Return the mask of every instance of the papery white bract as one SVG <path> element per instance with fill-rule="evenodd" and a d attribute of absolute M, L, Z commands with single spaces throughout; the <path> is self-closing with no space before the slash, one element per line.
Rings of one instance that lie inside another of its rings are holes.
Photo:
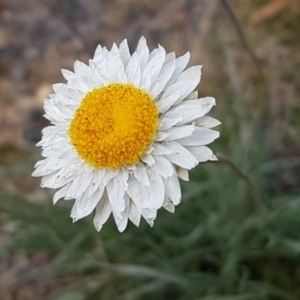
<path fill-rule="evenodd" d="M 130 55 L 126 39 L 118 47 L 114 44 L 110 51 L 99 46 L 88 66 L 76 60 L 73 72 L 62 70 L 68 84 L 55 84 L 53 88 L 55 92 L 45 103 L 46 118 L 54 125 L 43 129 L 43 137 L 37 146 L 42 146 L 45 159 L 37 163 L 33 176 L 43 176 L 41 186 L 60 190 L 55 193 L 53 200 L 55 204 L 60 198 L 76 199 L 70 216 L 76 221 L 90 214 L 95 210 L 94 224 L 98 232 L 112 212 L 120 232 L 125 229 L 129 218 L 135 225 L 139 225 L 141 216 L 152 226 L 157 214 L 157 210 L 163 207 L 172 213 L 181 200 L 181 192 L 178 178 L 188 181 L 188 171 L 200 163 L 217 158 L 206 145 L 215 140 L 220 134 L 210 128 L 221 124 L 215 119 L 205 116 L 215 104 L 215 99 L 211 97 L 199 98 L 195 89 L 200 81 L 201 73 L 201 66 L 196 66 L 185 69 L 189 60 L 189 53 L 176 59 L 174 52 L 167 54 L 161 45 L 150 53 L 145 40 L 142 36 L 135 52 Z"/>

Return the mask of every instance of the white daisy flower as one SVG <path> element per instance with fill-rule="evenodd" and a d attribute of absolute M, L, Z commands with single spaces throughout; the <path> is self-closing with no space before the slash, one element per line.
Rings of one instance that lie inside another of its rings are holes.
<path fill-rule="evenodd" d="M 120 232 L 125 229 L 129 218 L 135 225 L 139 225 L 141 216 L 152 226 L 159 208 L 163 207 L 172 213 L 181 200 L 181 192 L 178 177 L 188 181 L 188 170 L 193 168 L 200 162 L 217 159 L 206 145 L 219 137 L 219 132 L 209 129 L 221 123 L 215 119 L 205 116 L 215 104 L 215 99 L 211 97 L 199 98 L 194 90 L 200 81 L 201 73 L 201 66 L 195 66 L 184 70 L 189 60 L 189 53 L 176 59 L 174 52 L 167 54 L 161 45 L 150 53 L 145 40 L 142 36 L 135 52 L 130 55 L 126 39 L 118 47 L 114 44 L 111 50 L 98 46 L 93 59 L 89 61 L 89 66 L 76 60 L 73 71 L 61 70 L 68 84 L 55 84 L 53 88 L 55 93 L 45 100 L 45 116 L 54 125 L 44 128 L 42 140 L 37 144 L 43 148 L 42 155 L 46 158 L 37 163 L 33 176 L 43 176 L 41 186 L 58 190 L 53 197 L 54 204 L 62 197 L 66 200 L 75 199 L 71 214 L 74 222 L 90 214 L 95 210 L 94 225 L 99 232 L 112 212 Z"/>

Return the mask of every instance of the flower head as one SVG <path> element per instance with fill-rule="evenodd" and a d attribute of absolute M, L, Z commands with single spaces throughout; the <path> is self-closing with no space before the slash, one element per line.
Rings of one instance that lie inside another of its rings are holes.
<path fill-rule="evenodd" d="M 142 36 L 135 51 L 131 56 L 125 39 L 118 48 L 115 43 L 110 51 L 99 45 L 89 65 L 76 61 L 74 67 L 74 73 L 66 70 L 62 72 L 68 84 L 55 84 L 52 89 L 56 92 L 45 101 L 45 116 L 54 125 L 45 128 L 38 146 L 42 146 L 45 159 L 37 163 L 33 176 L 43 176 L 41 186 L 50 188 L 59 189 L 54 196 L 54 204 L 62 197 L 66 200 L 75 199 L 71 214 L 74 222 L 96 211 L 93 222 L 98 232 L 112 212 L 120 232 L 126 229 L 128 218 L 138 227 L 141 216 L 152 226 L 157 214 L 157 210 L 163 207 L 172 213 L 181 200 L 181 193 L 178 177 L 188 181 L 188 171 L 201 162 L 217 159 L 206 145 L 219 137 L 219 132 L 209 129 L 221 123 L 205 115 L 215 104 L 214 97 L 198 98 L 197 92 L 193 92 L 200 80 L 202 66 L 195 66 L 184 70 L 189 60 L 189 53 L 176 59 L 174 52 L 167 54 L 161 45 L 150 53 L 145 40 Z"/>

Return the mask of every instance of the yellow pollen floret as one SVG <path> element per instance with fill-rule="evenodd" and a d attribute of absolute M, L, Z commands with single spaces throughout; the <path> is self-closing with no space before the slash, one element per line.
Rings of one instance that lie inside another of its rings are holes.
<path fill-rule="evenodd" d="M 68 131 L 71 141 L 77 152 L 85 161 L 96 168 L 118 168 L 124 165 L 139 162 L 139 157 L 151 143 L 156 132 L 158 124 L 158 110 L 154 100 L 149 94 L 130 84 L 113 83 L 103 87 L 95 89 L 87 94 L 76 111 L 71 123 Z"/>

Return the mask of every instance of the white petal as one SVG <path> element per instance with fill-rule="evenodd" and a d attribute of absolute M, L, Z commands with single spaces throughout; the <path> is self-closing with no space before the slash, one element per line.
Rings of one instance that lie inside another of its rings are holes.
<path fill-rule="evenodd" d="M 180 57 L 175 60 L 175 69 L 171 77 L 166 84 L 163 90 L 166 90 L 166 88 L 173 84 L 178 77 L 180 75 L 187 65 L 190 58 L 190 54 L 188 51 L 186 54 Z"/>
<path fill-rule="evenodd" d="M 51 158 L 47 158 L 43 160 L 36 163 L 35 168 L 36 168 L 32 174 L 32 176 L 37 177 L 47 175 L 52 173 L 60 169 L 61 167 L 60 160 L 56 160 Z M 63 162 L 65 161 L 64 159 Z"/>
<path fill-rule="evenodd" d="M 141 161 L 142 161 L 150 166 L 152 166 L 155 162 L 153 156 L 151 154 L 143 153 L 140 157 Z"/>
<path fill-rule="evenodd" d="M 142 208 L 141 211 L 141 213 L 143 217 L 151 227 L 153 227 L 154 221 L 156 218 L 157 214 L 157 210 L 153 209 L 146 208 Z"/>
<path fill-rule="evenodd" d="M 75 109 L 71 106 L 66 103 L 64 104 L 57 103 L 56 106 L 64 115 L 66 120 L 73 118 L 74 113 L 76 109 Z"/>
<path fill-rule="evenodd" d="M 153 150 L 153 146 L 151 145 L 149 145 L 144 152 L 148 154 L 151 154 Z"/>
<path fill-rule="evenodd" d="M 166 145 L 167 149 L 171 150 L 173 153 L 169 155 L 166 156 L 166 158 L 176 165 L 177 165 L 183 168 L 190 169 L 196 166 L 198 163 L 197 159 L 192 155 L 190 151 L 189 151 L 178 143 L 174 142 L 167 142 Z"/>
<path fill-rule="evenodd" d="M 100 231 L 102 227 L 102 226 L 107 220 L 111 213 L 112 212 L 110 203 L 108 199 L 107 194 L 105 191 L 102 197 L 98 203 L 96 207 L 96 213 L 94 217 L 94 225 L 97 231 Z"/>
<path fill-rule="evenodd" d="M 199 146 L 206 145 L 210 143 L 220 136 L 218 135 L 221 135 L 217 131 L 202 127 L 195 127 L 195 129 L 192 135 L 177 140 L 179 143 L 185 146 Z"/>
<path fill-rule="evenodd" d="M 151 59 L 157 55 L 159 51 L 159 50 L 160 49 L 156 48 L 152 50 L 149 55 L 149 61 L 151 61 Z"/>
<path fill-rule="evenodd" d="M 100 87 L 104 85 L 106 82 L 102 77 L 98 68 L 95 62 L 91 61 L 90 60 L 90 64 L 92 75 L 92 80 L 94 84 L 96 87 Z"/>
<path fill-rule="evenodd" d="M 126 217 L 122 218 L 121 219 L 117 217 L 116 219 L 115 217 L 116 224 L 118 228 L 119 232 L 123 232 L 126 228 L 128 221 L 128 214 Z"/>
<path fill-rule="evenodd" d="M 159 46 L 157 55 L 154 56 L 149 62 L 145 68 L 142 72 L 141 84 L 140 88 L 142 88 L 146 90 L 146 91 L 150 91 L 150 89 L 151 85 L 155 82 L 160 72 L 164 62 L 165 58 L 165 51 L 163 47 Z"/>
<path fill-rule="evenodd" d="M 68 190 L 71 184 L 70 183 L 66 185 L 54 194 L 53 199 L 54 206 L 56 204 L 58 200 L 65 197 Z"/>
<path fill-rule="evenodd" d="M 164 196 L 164 187 L 162 179 L 160 175 L 153 172 L 148 171 L 149 182 L 149 186 L 141 186 L 139 182 L 135 178 L 131 176 L 129 179 L 127 192 L 130 197 L 136 204 L 140 208 L 146 208 L 157 209 L 161 207 L 163 202 Z"/>
<path fill-rule="evenodd" d="M 150 94 L 151 80 L 152 75 L 152 71 L 148 72 L 145 76 L 146 77 L 141 77 L 141 80 L 139 88 L 145 91 Z"/>
<path fill-rule="evenodd" d="M 124 196 L 126 189 L 127 191 L 128 183 L 127 184 L 128 176 L 128 171 L 124 169 L 123 169 L 119 171 L 118 175 L 111 180 L 106 186 L 108 197 L 112 207 L 112 209 L 114 212 L 118 217 L 122 217 L 121 213 L 123 212 L 125 208 Z"/>
<path fill-rule="evenodd" d="M 66 128 L 62 126 L 50 126 L 43 128 L 42 133 L 44 136 L 53 135 L 58 135 L 62 133 L 66 133 Z"/>
<path fill-rule="evenodd" d="M 62 83 L 58 83 L 53 85 L 53 89 L 55 92 L 57 94 L 67 97 L 69 96 L 69 89 L 67 85 Z"/>
<path fill-rule="evenodd" d="M 188 170 L 180 167 L 176 167 L 177 176 L 181 179 L 185 181 L 189 181 L 189 174 Z"/>
<path fill-rule="evenodd" d="M 152 84 L 149 92 L 149 96 L 150 94 L 154 100 L 155 99 L 158 97 L 159 93 L 158 91 L 159 87 L 159 83 L 157 80 L 154 84 Z"/>
<path fill-rule="evenodd" d="M 109 56 L 106 63 L 106 68 L 108 72 L 110 75 L 110 82 L 118 82 L 127 83 L 127 77 L 125 73 L 124 66 L 120 56 L 119 50 L 116 45 L 117 44 L 113 44 L 113 46 L 109 54 Z"/>
<path fill-rule="evenodd" d="M 129 51 L 128 42 L 127 44 L 127 39 L 126 39 L 124 40 L 123 40 L 119 47 L 120 56 L 123 62 L 124 67 L 126 67 L 129 61 L 131 56 Z"/>
<path fill-rule="evenodd" d="M 162 179 L 160 175 L 149 170 L 148 174 L 149 178 L 150 185 L 147 188 L 148 191 L 147 196 L 147 202 L 151 203 L 153 205 L 149 206 L 157 209 L 161 207 L 164 199 L 165 192 L 164 185 Z"/>
<path fill-rule="evenodd" d="M 172 153 L 172 151 L 167 149 L 162 143 L 153 143 L 153 153 L 152 151 L 153 156 L 158 155 L 167 155 Z"/>
<path fill-rule="evenodd" d="M 136 164 L 127 164 L 129 165 L 125 165 L 124 168 L 125 168 L 129 171 L 133 171 L 136 170 L 137 166 Z"/>
<path fill-rule="evenodd" d="M 103 194 L 104 190 L 103 188 L 99 188 L 89 197 L 88 197 L 84 194 L 75 200 L 75 204 L 73 206 L 71 213 L 71 217 L 73 218 L 73 222 L 75 222 L 84 217 L 90 214 L 95 208 L 97 204 L 101 198 Z"/>
<path fill-rule="evenodd" d="M 113 181 L 109 183 L 106 188 L 110 203 L 115 215 L 121 218 L 121 212 L 125 210 L 124 195 L 125 191 L 122 187 L 117 185 L 117 186 L 114 185 L 114 181 Z"/>
<path fill-rule="evenodd" d="M 171 177 L 167 179 L 165 187 L 166 191 L 166 194 L 174 204 L 174 205 L 178 205 L 181 201 L 181 190 L 178 178 L 176 173 L 174 173 Z"/>
<path fill-rule="evenodd" d="M 107 61 L 108 55 L 109 57 L 109 52 L 107 48 L 105 47 L 102 48 L 102 54 L 104 62 L 106 59 Z"/>
<path fill-rule="evenodd" d="M 198 99 L 198 91 L 194 91 L 190 93 L 184 100 L 193 100 Z"/>
<path fill-rule="evenodd" d="M 112 210 L 114 217 L 115 221 L 119 231 L 122 232 L 124 231 L 126 227 L 128 222 L 129 210 L 129 198 L 127 194 L 124 195 L 124 200 L 125 208 L 123 212 L 122 212 L 120 217 L 117 212 L 114 211 L 113 207 L 112 205 Z"/>
<path fill-rule="evenodd" d="M 67 116 L 55 105 L 55 101 L 52 100 L 54 99 L 46 99 L 44 103 L 44 108 L 46 112 L 46 116 L 49 118 L 50 116 L 50 121 L 54 120 L 57 121 L 63 121 L 67 119 Z"/>
<path fill-rule="evenodd" d="M 70 99 L 76 102 L 78 106 L 80 104 L 83 97 L 84 97 L 85 93 L 79 90 L 70 88 L 71 87 L 68 87 L 69 93 L 69 95 L 67 99 L 70 100 Z"/>
<path fill-rule="evenodd" d="M 138 61 L 139 61 L 141 70 L 144 70 L 148 62 L 149 56 L 149 50 L 146 43 L 146 39 L 143 37 L 140 38 L 135 54 L 136 53 L 137 53 Z"/>
<path fill-rule="evenodd" d="M 47 175 L 42 178 L 41 187 L 45 187 L 54 188 L 54 189 L 59 188 L 70 182 L 74 180 L 77 175 L 81 173 L 88 172 L 87 168 L 84 168 L 78 160 L 73 163 L 67 166 L 62 167 L 61 169 L 51 174 Z"/>
<path fill-rule="evenodd" d="M 92 70 L 93 70 L 93 75 L 97 74 L 96 75 L 95 81 L 100 81 L 98 82 L 102 85 L 108 84 L 111 82 L 111 78 L 113 78 L 113 73 L 107 64 L 108 58 L 114 55 L 110 53 L 105 47 L 100 50 L 101 54 L 99 54 L 98 59 L 90 61 L 90 65 Z"/>
<path fill-rule="evenodd" d="M 104 188 L 106 185 L 103 184 L 104 178 L 106 174 L 105 169 L 95 169 L 97 170 L 92 170 L 92 173 L 93 175 L 90 181 L 90 186 L 88 187 L 87 196 L 88 197 L 93 194 L 96 190 L 97 189 L 100 187 Z"/>
<path fill-rule="evenodd" d="M 201 119 L 196 120 L 196 125 L 202 127 L 208 128 L 212 128 L 221 124 L 221 122 L 216 119 L 213 118 L 208 116 L 204 116 L 200 118 Z"/>
<path fill-rule="evenodd" d="M 141 215 L 140 211 L 137 208 L 134 202 L 131 199 L 129 209 L 129 218 L 132 222 L 134 224 L 138 227 L 140 223 Z"/>
<path fill-rule="evenodd" d="M 145 186 L 141 186 L 140 182 L 132 175 L 131 177 L 130 175 L 128 182 L 128 186 L 127 193 L 129 196 L 135 203 L 139 208 L 145 208 L 151 206 L 149 205 L 151 204 L 147 203 L 146 192 L 147 194 L 146 188 L 143 187 Z"/>
<path fill-rule="evenodd" d="M 174 205 L 168 197 L 165 197 L 164 204 L 163 202 L 163 207 L 168 211 L 172 213 L 176 212 L 175 211 L 175 207 Z"/>
<path fill-rule="evenodd" d="M 35 145 L 39 147 L 42 146 L 44 150 L 45 149 L 50 149 L 54 150 L 53 147 L 52 143 L 55 142 L 55 144 L 59 144 L 64 143 L 62 144 L 67 144 L 67 146 L 69 146 L 71 145 L 68 145 L 66 135 L 65 137 L 62 133 L 61 135 L 43 135 L 41 140 Z"/>
<path fill-rule="evenodd" d="M 139 59 L 136 52 L 132 55 L 132 56 L 127 65 L 125 72 L 127 76 L 128 83 L 131 83 L 138 87 L 140 86 L 141 74 L 141 70 L 139 62 Z"/>
<path fill-rule="evenodd" d="M 166 56 L 164 64 L 158 78 L 157 77 L 157 81 L 159 84 L 157 91 L 157 95 L 158 95 L 162 92 L 165 87 L 167 82 L 168 82 L 172 75 L 175 69 L 175 54 L 174 52 L 167 55 Z"/>
<path fill-rule="evenodd" d="M 44 135 L 39 143 L 37 143 L 37 146 L 46 146 L 50 148 L 53 148 L 53 144 L 59 144 L 61 143 L 65 145 L 66 144 L 68 144 L 66 138 L 62 137 L 64 136 L 56 135 Z"/>
<path fill-rule="evenodd" d="M 69 70 L 63 69 L 61 71 L 64 78 L 68 81 L 72 80 L 77 77 L 75 73 Z"/>
<path fill-rule="evenodd" d="M 94 58 L 93 56 L 93 61 L 96 63 L 100 63 L 103 59 L 103 49 L 101 45 L 98 45 L 95 51 Z"/>
<path fill-rule="evenodd" d="M 70 147 L 66 147 L 63 149 L 59 151 L 55 151 L 51 149 L 48 148 L 50 147 L 45 147 L 43 151 L 42 152 L 42 156 L 46 157 L 50 157 L 55 160 L 58 159 L 71 159 L 73 160 L 78 158 L 78 154 Z"/>
<path fill-rule="evenodd" d="M 91 167 L 87 165 L 83 160 L 79 160 L 77 157 L 76 159 L 72 159 L 69 164 L 64 166 L 58 171 L 57 176 L 62 177 L 74 177 L 80 174 L 87 172 L 87 173 L 90 172 Z"/>
<path fill-rule="evenodd" d="M 178 116 L 180 117 L 170 119 L 166 117 L 166 114 L 162 119 L 159 124 L 159 130 L 163 131 L 167 131 L 170 128 L 181 122 L 183 118 L 182 116 Z"/>
<path fill-rule="evenodd" d="M 166 129 L 166 133 L 169 135 L 162 141 L 169 141 L 176 140 L 180 139 L 181 140 L 192 135 L 195 129 L 195 126 L 193 125 L 187 125 L 183 126 L 173 127 L 167 130 Z"/>
<path fill-rule="evenodd" d="M 180 95 L 178 99 L 173 105 L 178 104 L 189 94 L 194 90 L 200 81 L 201 73 L 201 66 L 193 66 L 182 73 L 173 84 L 166 89 L 164 93 L 164 97 L 167 97 L 177 91 L 180 91 Z"/>
<path fill-rule="evenodd" d="M 68 82 L 68 87 L 79 90 L 86 93 L 87 92 L 90 90 L 89 86 L 76 74 L 68 70 L 62 69 L 62 73 L 65 78 Z"/>
<path fill-rule="evenodd" d="M 214 98 L 208 97 L 207 98 L 194 100 L 190 100 L 184 101 L 179 105 L 175 107 L 173 107 L 166 113 L 165 117 L 169 119 L 177 119 L 181 118 L 177 124 L 180 125 L 191 122 L 199 118 L 204 116 L 211 108 L 215 103 Z M 210 101 L 210 105 L 207 104 L 208 100 Z"/>
<path fill-rule="evenodd" d="M 180 91 L 175 91 L 174 93 L 167 96 L 165 95 L 167 94 L 163 94 L 162 98 L 158 101 L 156 103 L 158 110 L 160 113 L 164 113 L 170 109 L 179 98 L 180 96 Z"/>
<path fill-rule="evenodd" d="M 91 73 L 92 73 L 90 67 L 85 64 L 84 63 L 77 60 L 74 64 L 74 70 L 77 75 L 85 82 L 86 82 L 89 86 L 92 82 L 91 78 L 92 80 Z"/>
<path fill-rule="evenodd" d="M 47 175 L 44 176 L 41 181 L 41 187 L 46 187 L 56 189 L 56 188 L 60 188 L 70 182 L 74 180 L 75 176 L 66 177 L 62 177 L 57 173 L 59 172 L 54 172 L 54 173 Z"/>
<path fill-rule="evenodd" d="M 84 173 L 76 176 L 69 189 L 66 195 L 66 197 L 71 198 L 77 198 L 83 194 L 87 189 L 90 184 L 93 177 L 93 173 L 91 172 L 87 172 L 89 173 Z"/>
<path fill-rule="evenodd" d="M 171 163 L 163 156 L 154 156 L 155 163 L 152 167 L 152 171 L 153 170 L 162 176 L 162 177 L 167 178 L 173 175 L 174 173 L 174 169 Z"/>
<path fill-rule="evenodd" d="M 91 61 L 95 63 L 97 67 L 99 67 L 100 68 L 105 62 L 107 58 L 109 52 L 108 51 L 106 47 L 101 47 L 101 45 L 98 45 L 95 52 L 93 59 Z"/>
<path fill-rule="evenodd" d="M 196 157 L 199 162 L 203 162 L 208 161 L 208 160 L 213 161 L 217 160 L 216 156 L 213 154 L 212 150 L 205 146 L 192 146 L 186 148 Z"/>
<path fill-rule="evenodd" d="M 99 177 L 100 186 L 105 187 L 114 177 L 118 175 L 118 171 L 116 170 L 102 169 L 101 172 L 100 172 L 97 174 Z"/>
<path fill-rule="evenodd" d="M 133 173 L 136 179 L 144 186 L 148 186 L 150 185 L 148 176 L 145 165 L 141 163 L 137 165 L 136 168 Z"/>
<path fill-rule="evenodd" d="M 168 133 L 166 132 L 161 131 L 157 131 L 157 132 L 154 138 L 154 141 L 163 141 L 168 137 Z"/>

